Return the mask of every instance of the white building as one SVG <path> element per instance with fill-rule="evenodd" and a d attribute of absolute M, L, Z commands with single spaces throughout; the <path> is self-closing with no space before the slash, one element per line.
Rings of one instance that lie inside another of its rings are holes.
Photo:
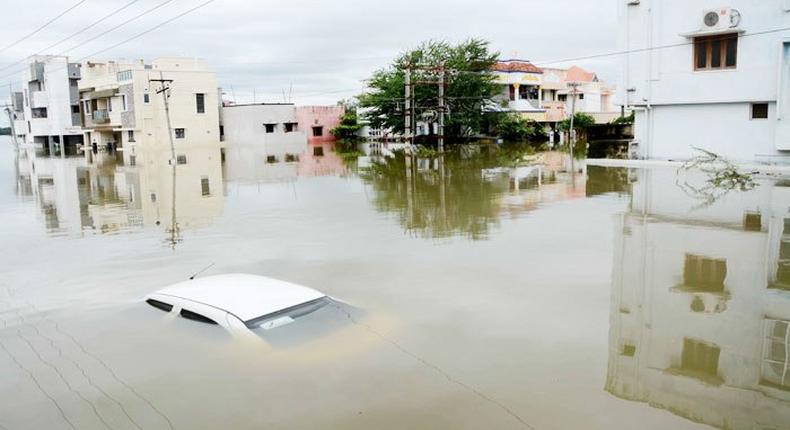
<path fill-rule="evenodd" d="M 15 124 L 17 135 L 25 135 L 25 144 L 41 146 L 53 152 L 58 148 L 70 148 L 73 152 L 83 141 L 79 105 L 78 82 L 81 76 L 79 63 L 70 63 L 65 56 L 46 56 L 38 55 L 31 57 L 28 66 L 22 74 L 22 89 L 23 113 L 18 114 Z"/>
<path fill-rule="evenodd" d="M 637 171 L 629 210 L 616 220 L 610 315 L 609 354 L 606 390 L 618 397 L 642 402 L 697 422 L 730 430 L 786 429 L 790 421 L 790 272 L 789 219 L 787 213 L 790 190 L 783 182 L 764 182 L 752 191 L 726 194 L 709 205 L 689 196 L 676 182 L 678 177 L 674 168 Z M 699 185 L 705 178 L 680 176 L 680 184 Z"/>
<path fill-rule="evenodd" d="M 298 123 L 296 108 L 293 104 L 276 104 L 263 103 L 255 104 L 226 105 L 222 107 L 222 123 L 225 157 L 228 171 L 239 175 L 238 179 L 253 179 L 247 175 L 251 172 L 256 172 L 254 179 L 260 179 L 262 174 L 265 178 L 273 179 L 296 176 L 300 158 L 308 150 L 308 138 L 305 130 Z"/>
<path fill-rule="evenodd" d="M 85 154 L 90 163 L 107 156 L 124 160 L 124 164 L 131 165 L 141 161 L 137 147 L 149 154 L 165 154 L 159 150 L 170 149 L 170 136 L 176 149 L 178 165 L 187 163 L 186 149 L 205 148 L 213 150 L 215 158 L 220 159 L 219 96 L 216 77 L 202 60 L 190 58 L 163 58 L 146 65 L 143 61 L 125 62 L 86 62 L 82 68 L 83 75 L 79 85 L 86 149 Z M 169 127 L 163 95 L 160 90 L 167 85 L 170 123 Z M 156 80 L 166 80 L 164 84 Z"/>
<path fill-rule="evenodd" d="M 636 109 L 635 134 L 635 150 L 641 158 L 668 159 L 686 159 L 694 154 L 692 146 L 702 147 L 737 160 L 752 161 L 778 161 L 790 155 L 790 49 L 790 31 L 774 31 L 790 26 L 790 4 L 785 0 L 731 0 L 725 3 L 711 0 L 672 1 L 666 0 L 642 0 L 638 1 L 620 1 L 619 19 L 621 48 L 632 52 L 623 56 L 621 103 Z"/>

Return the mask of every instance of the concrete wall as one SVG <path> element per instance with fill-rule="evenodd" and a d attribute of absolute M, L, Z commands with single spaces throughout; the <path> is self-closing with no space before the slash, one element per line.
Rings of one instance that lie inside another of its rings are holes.
<path fill-rule="evenodd" d="M 279 163 L 285 161 L 286 154 L 299 155 L 307 150 L 307 133 L 311 131 L 298 124 L 295 131 L 285 132 L 285 123 L 297 123 L 296 108 L 291 104 L 255 104 L 253 105 L 236 105 L 223 107 L 222 112 L 226 146 L 229 150 L 235 146 L 251 145 L 262 148 L 261 156 L 265 159 L 270 155 L 276 157 Z M 265 124 L 274 124 L 274 132 L 267 134 Z"/>
<path fill-rule="evenodd" d="M 649 112 L 638 116 L 643 125 L 637 127 L 636 140 L 640 142 L 640 156 L 647 158 L 686 158 L 690 152 L 682 146 L 692 142 L 738 160 L 752 161 L 764 156 L 790 156 L 779 149 L 790 148 L 790 142 L 777 142 L 774 129 L 781 123 L 774 114 L 770 120 L 752 123 L 746 110 L 751 103 L 777 103 L 787 91 L 778 91 L 779 82 L 790 72 L 782 67 L 783 44 L 790 40 L 790 30 L 761 35 L 756 33 L 790 26 L 790 7 L 785 0 L 732 0 L 725 4 L 715 0 L 696 0 L 680 2 L 667 0 L 643 0 L 635 6 L 620 1 L 620 45 L 623 50 L 630 50 L 671 46 L 622 56 L 623 70 L 619 103 L 642 109 L 656 109 L 653 117 Z M 737 67 L 733 69 L 694 71 L 692 39 L 687 34 L 701 30 L 704 12 L 719 9 L 724 6 L 735 8 L 741 13 L 742 18 L 737 30 L 744 32 L 738 41 Z"/>
<path fill-rule="evenodd" d="M 340 122 L 340 117 L 344 114 L 345 110 L 342 106 L 301 106 L 296 108 L 296 115 L 300 130 L 304 130 L 307 135 L 309 145 L 322 145 L 326 143 L 334 143 L 337 139 L 331 134 L 331 130 L 338 126 Z M 312 129 L 315 125 L 323 127 L 323 135 L 319 137 L 313 136 Z"/>

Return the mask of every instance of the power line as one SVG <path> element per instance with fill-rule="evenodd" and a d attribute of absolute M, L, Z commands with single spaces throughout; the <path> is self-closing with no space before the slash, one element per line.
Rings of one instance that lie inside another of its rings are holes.
<path fill-rule="evenodd" d="M 63 55 L 70 51 L 85 45 L 106 35 L 160 8 L 175 0 L 165 0 L 165 1 L 134 16 L 119 24 L 114 26 L 103 32 L 56 54 L 57 55 Z M 1 79 L 7 78 L 15 75 L 25 70 L 25 67 L 2 77 Z"/>
<path fill-rule="evenodd" d="M 217 0 L 208 0 L 204 2 L 152 27 L 146 30 L 124 40 L 108 47 L 94 52 L 76 60 L 78 62 L 107 51 L 129 42 L 164 26 L 213 2 Z M 167 3 L 168 3 L 174 0 L 166 0 L 166 1 L 146 12 L 149 12 L 156 8 L 160 7 Z M 6 87 L 14 82 L 22 82 L 20 81 L 13 81 L 5 83 Z M 14 74 L 3 77 L 12 76 Z M 124 23 L 120 25 L 126 24 Z"/>
<path fill-rule="evenodd" d="M 80 34 L 81 34 L 124 10 L 142 0 L 132 0 L 132 1 L 102 17 L 91 24 L 47 47 L 40 50 L 32 55 L 38 55 L 47 51 Z M 5 70 L 11 67 L 26 61 L 28 57 L 26 57 L 16 62 L 12 63 L 0 68 L 0 71 Z"/>
<path fill-rule="evenodd" d="M 21 38 L 2 48 L 0 48 L 0 52 L 6 51 L 8 49 L 26 40 L 39 32 L 69 12 L 82 4 L 88 0 L 80 0 L 78 2 L 59 14 L 31 32 Z"/>

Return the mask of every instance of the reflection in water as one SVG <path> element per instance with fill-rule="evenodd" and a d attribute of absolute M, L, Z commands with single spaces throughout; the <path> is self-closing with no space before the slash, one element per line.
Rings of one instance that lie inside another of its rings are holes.
<path fill-rule="evenodd" d="M 668 169 L 640 170 L 633 190 L 631 208 L 617 219 L 610 314 L 609 362 L 605 389 L 618 397 L 648 403 L 694 421 L 725 429 L 785 429 L 790 425 L 790 272 L 790 254 L 787 203 L 790 199 L 790 189 L 765 180 L 753 191 L 731 193 L 700 209 L 696 200 L 674 185 L 675 171 Z"/>
<path fill-rule="evenodd" d="M 79 235 L 92 232 L 104 234 L 151 228 L 162 228 L 169 232 L 205 226 L 214 218 L 221 214 L 223 205 L 221 164 L 219 148 L 191 148 L 180 153 L 177 168 L 176 199 L 173 200 L 173 179 L 167 151 L 137 147 L 134 154 L 130 156 L 131 162 L 125 165 L 114 158 L 110 161 L 87 163 L 84 158 L 58 158 L 48 157 L 31 149 L 21 150 L 17 156 L 18 174 L 18 194 L 35 196 L 42 211 L 47 232 L 57 235 Z M 172 228 L 173 201 L 177 209 L 176 228 Z"/>

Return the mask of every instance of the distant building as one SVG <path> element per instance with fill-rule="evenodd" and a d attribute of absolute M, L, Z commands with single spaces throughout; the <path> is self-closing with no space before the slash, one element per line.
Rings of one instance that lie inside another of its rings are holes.
<path fill-rule="evenodd" d="M 298 106 L 296 110 L 297 121 L 301 130 L 305 130 L 307 134 L 309 150 L 312 151 L 313 155 L 320 156 L 332 149 L 334 144 L 338 140 L 330 131 L 340 124 L 340 118 L 345 112 L 345 108 L 341 106 Z"/>
<path fill-rule="evenodd" d="M 216 77 L 202 60 L 190 58 L 163 58 L 146 65 L 143 61 L 125 62 L 87 62 L 82 66 L 83 75 L 79 88 L 86 156 L 89 162 L 104 157 L 123 159 L 124 164 L 132 165 L 141 162 L 137 147 L 148 149 L 147 153 L 158 153 L 157 149 L 169 149 L 171 136 L 176 148 L 178 165 L 188 163 L 187 157 L 183 154 L 187 148 L 212 148 L 216 153 L 215 157 L 220 158 L 219 97 Z M 172 80 L 167 83 L 169 98 L 170 125 L 169 129 L 162 93 L 158 92 L 163 85 L 153 81 L 157 79 Z"/>
<path fill-rule="evenodd" d="M 39 146 L 53 152 L 57 148 L 69 147 L 73 150 L 83 143 L 83 137 L 81 127 L 78 84 L 81 76 L 80 65 L 76 63 L 70 63 L 66 56 L 37 55 L 30 57 L 29 63 L 22 76 L 22 94 L 14 96 L 14 109 L 16 113 L 15 129 L 18 136 L 24 136 L 26 144 Z M 21 100 L 23 106 L 18 106 Z"/>
<path fill-rule="evenodd" d="M 228 104 L 222 107 L 222 127 L 225 145 L 225 154 L 228 170 L 240 176 L 241 179 L 274 179 L 296 175 L 296 164 L 308 148 L 307 135 L 311 130 L 305 130 L 297 121 L 297 108 L 292 104 Z M 259 173 L 265 171 L 265 176 Z"/>
<path fill-rule="evenodd" d="M 525 117 L 548 125 L 552 128 L 570 115 L 573 100 L 572 95 L 576 94 L 576 112 L 584 112 L 594 117 L 597 123 L 607 123 L 620 116 L 620 112 L 614 105 L 613 95 L 614 89 L 600 80 L 596 74 L 575 66 L 568 69 L 550 68 L 540 68 L 525 60 L 511 59 L 497 62 L 493 67 L 498 83 L 502 85 L 502 91 L 495 101 L 499 103 L 495 108 L 519 113 Z M 570 83 L 578 83 L 575 90 L 571 90 Z"/>
<path fill-rule="evenodd" d="M 689 197 L 708 178 L 694 175 L 679 177 L 674 168 L 632 172 L 633 190 L 629 210 L 616 220 L 610 313 L 609 352 L 606 390 L 617 397 L 645 403 L 691 420 L 719 428 L 732 430 L 785 429 L 790 421 L 790 258 L 790 220 L 785 202 L 790 198 L 790 189 L 782 182 L 765 182 L 752 191 L 721 196 L 712 202 Z"/>
<path fill-rule="evenodd" d="M 726 4 L 700 0 L 680 1 L 643 0 L 619 2 L 620 49 L 631 52 L 621 57 L 623 67 L 620 103 L 636 110 L 634 151 L 640 158 L 663 159 L 686 159 L 694 155 L 693 146 L 702 147 L 736 160 L 769 162 L 790 157 L 790 40 L 790 30 L 775 31 L 790 26 L 790 3 L 783 0 L 732 0 Z"/>

